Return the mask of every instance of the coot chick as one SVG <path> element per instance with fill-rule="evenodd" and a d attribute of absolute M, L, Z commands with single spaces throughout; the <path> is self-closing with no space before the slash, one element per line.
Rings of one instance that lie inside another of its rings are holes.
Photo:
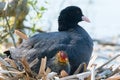
<path fill-rule="evenodd" d="M 10 54 L 11 58 L 15 60 L 16 61 L 22 57 L 27 57 L 25 58 L 29 61 L 27 62 L 31 62 L 36 58 L 40 59 L 39 60 L 39 62 L 32 67 L 32 70 L 37 73 L 38 73 L 40 65 L 41 59 L 42 58 L 46 56 L 48 60 L 55 56 L 58 51 L 65 51 L 67 53 L 69 60 L 71 68 L 70 73 L 71 74 L 75 73 L 74 72 L 78 67 L 81 63 L 85 62 L 87 65 L 90 59 L 91 55 L 91 54 L 93 50 L 93 41 L 89 35 L 82 27 L 78 25 L 78 21 L 79 22 L 83 21 L 90 22 L 89 19 L 84 16 L 80 8 L 75 6 L 69 6 L 61 11 L 59 16 L 58 21 L 59 29 L 58 27 L 59 32 L 58 32 L 40 33 L 35 35 L 31 37 L 27 40 L 22 43 L 21 45 L 14 49 L 10 49 Z"/>
<path fill-rule="evenodd" d="M 59 51 L 54 57 L 47 61 L 47 68 L 48 66 L 51 70 L 52 71 L 58 73 L 59 75 L 62 70 L 63 70 L 67 72 L 69 75 L 70 71 L 70 66 L 67 54 L 63 51 Z"/>

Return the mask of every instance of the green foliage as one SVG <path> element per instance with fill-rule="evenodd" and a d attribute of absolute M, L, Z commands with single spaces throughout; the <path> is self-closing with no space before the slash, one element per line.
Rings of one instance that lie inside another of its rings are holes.
<path fill-rule="evenodd" d="M 48 10 L 46 8 L 42 6 L 40 9 L 40 11 Z"/>
<path fill-rule="evenodd" d="M 34 34 L 35 32 L 35 23 L 31 29 Z"/>
<path fill-rule="evenodd" d="M 38 27 L 37 22 L 40 22 L 42 17 L 42 16 L 47 9 L 48 8 L 46 8 L 43 6 L 38 6 L 38 2 L 39 4 L 38 0 L 33 0 L 35 1 L 31 0 L 28 0 L 28 5 L 30 10 L 28 14 L 28 19 L 26 19 L 27 22 L 27 20 L 31 23 L 29 24 L 33 24 L 32 25 L 30 29 L 31 31 L 29 35 L 27 36 L 30 36 L 35 33 L 38 29 L 42 29 L 41 28 L 40 24 Z M 48 2 L 46 1 L 43 3 L 48 4 Z M 31 21 L 28 20 L 29 18 L 30 20 Z M 30 15 L 33 14 L 35 15 Z M 28 30 L 28 32 L 29 32 L 29 31 Z"/>
<path fill-rule="evenodd" d="M 37 30 L 37 29 L 41 29 L 41 27 L 35 24 L 38 22 L 39 22 L 42 17 L 42 16 L 47 9 L 46 7 L 42 6 L 37 6 L 38 4 L 38 0 L 27 0 L 27 5 L 29 9 L 29 13 L 27 14 L 25 19 L 22 21 L 21 22 L 21 18 L 19 22 L 19 19 L 15 20 L 15 18 L 13 18 L 13 21 L 12 19 L 11 21 L 11 16 L 10 16 L 8 17 L 7 15 L 5 20 L 5 16 L 0 17 L 0 44 L 7 43 L 5 44 L 13 42 L 11 40 L 11 36 L 10 36 L 11 34 L 9 33 L 12 33 L 12 35 L 15 39 L 17 37 L 15 37 L 14 33 L 14 29 L 16 29 L 16 26 L 13 25 L 18 24 L 20 25 L 18 30 L 22 31 L 27 34 L 27 36 L 33 35 Z M 31 25 L 28 27 L 26 27 L 28 26 L 22 23 L 25 21 Z M 49 3 L 45 1 L 45 4 L 47 4 Z M 16 17 L 14 16 L 12 16 L 12 17 Z M 16 39 L 14 40 L 18 41 Z M 22 1 L 24 0 L 20 0 Z"/>

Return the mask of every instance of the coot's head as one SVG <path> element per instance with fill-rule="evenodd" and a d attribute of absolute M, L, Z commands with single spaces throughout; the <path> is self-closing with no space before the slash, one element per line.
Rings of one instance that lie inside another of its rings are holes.
<path fill-rule="evenodd" d="M 57 58 L 60 63 L 68 63 L 68 58 L 67 54 L 63 51 L 59 51 L 57 54 Z"/>
<path fill-rule="evenodd" d="M 64 9 L 60 12 L 60 15 L 58 19 L 59 27 L 59 31 L 63 31 L 67 30 L 72 27 L 73 25 L 77 25 L 79 23 L 77 22 L 83 21 L 90 22 L 88 18 L 84 16 L 80 8 L 75 6 L 70 6 Z M 71 24 L 72 26 L 70 26 Z M 69 25 L 69 28 L 68 27 Z"/>

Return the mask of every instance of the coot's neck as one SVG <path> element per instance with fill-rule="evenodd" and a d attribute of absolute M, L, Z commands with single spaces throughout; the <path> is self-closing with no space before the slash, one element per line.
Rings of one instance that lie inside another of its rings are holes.
<path fill-rule="evenodd" d="M 73 29 L 78 26 L 77 23 L 72 23 L 63 21 L 59 21 L 58 24 L 59 28 L 57 29 L 60 31 L 70 31 L 68 30 Z"/>

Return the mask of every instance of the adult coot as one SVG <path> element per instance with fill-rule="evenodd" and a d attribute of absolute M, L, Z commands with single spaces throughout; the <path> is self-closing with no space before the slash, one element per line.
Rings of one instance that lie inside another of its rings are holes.
<path fill-rule="evenodd" d="M 75 6 L 70 6 L 62 10 L 58 19 L 59 29 L 58 27 L 59 32 L 41 33 L 35 35 L 31 37 L 27 40 L 22 43 L 21 45 L 14 49 L 10 49 L 10 54 L 11 58 L 15 60 L 16 61 L 22 57 L 27 57 L 25 58 L 29 61 L 27 62 L 31 62 L 36 58 L 40 59 L 39 60 L 38 63 L 33 66 L 32 69 L 33 71 L 38 72 L 39 70 L 41 59 L 42 58 L 46 56 L 47 56 L 48 60 L 48 61 L 55 56 L 58 51 L 65 51 L 67 53 L 69 60 L 71 69 L 70 74 L 73 74 L 74 72 L 78 67 L 81 63 L 85 62 L 87 65 L 90 59 L 93 48 L 93 42 L 91 38 L 87 32 L 80 26 L 79 27 L 78 22 L 83 21 L 89 22 L 89 19 L 84 16 L 80 8 L 79 8 Z"/>

